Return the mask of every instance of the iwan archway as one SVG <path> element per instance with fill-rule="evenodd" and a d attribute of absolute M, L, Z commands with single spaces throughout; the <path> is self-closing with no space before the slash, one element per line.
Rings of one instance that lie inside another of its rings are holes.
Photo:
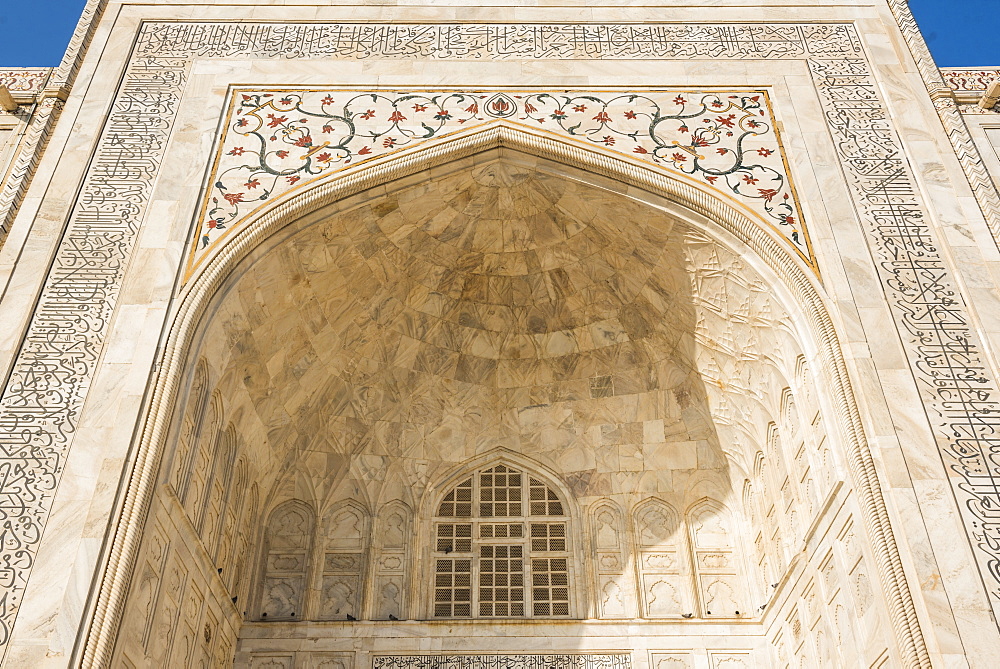
<path fill-rule="evenodd" d="M 920 663 L 926 656 L 833 329 L 807 273 L 762 228 L 709 193 L 650 169 L 499 124 L 341 178 L 273 208 L 230 245 L 185 289 L 164 355 L 88 643 L 88 658 L 121 666 L 189 666 L 236 657 L 238 666 L 412 666 L 420 654 L 585 656 L 655 667 L 687 666 L 707 655 L 718 666 L 832 666 L 855 665 Z"/>

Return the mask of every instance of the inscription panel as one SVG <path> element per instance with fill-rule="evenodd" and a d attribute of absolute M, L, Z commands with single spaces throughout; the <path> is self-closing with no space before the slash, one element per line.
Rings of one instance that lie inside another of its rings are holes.
<path fill-rule="evenodd" d="M 547 654 L 543 655 L 425 655 L 373 656 L 372 661 L 372 669 L 631 669 L 631 659 L 629 654 Z"/>

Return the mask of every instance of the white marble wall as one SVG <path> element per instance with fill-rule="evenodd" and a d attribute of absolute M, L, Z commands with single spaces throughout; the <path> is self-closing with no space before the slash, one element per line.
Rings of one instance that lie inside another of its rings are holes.
<path fill-rule="evenodd" d="M 92 609 L 89 603 L 123 472 L 128 472 L 158 343 L 171 322 L 170 310 L 205 171 L 229 84 L 385 87 L 470 86 L 618 87 L 685 86 L 765 87 L 771 92 L 789 162 L 815 242 L 824 298 L 836 325 L 902 558 L 902 566 L 932 662 L 950 666 L 991 666 L 1000 639 L 954 497 L 951 472 L 942 465 L 937 418 L 927 416 L 894 317 L 837 155 L 837 139 L 828 129 L 807 64 L 800 60 L 753 61 L 674 58 L 664 61 L 513 60 L 493 63 L 395 59 L 348 60 L 200 59 L 195 56 L 124 280 L 71 440 L 5 658 L 13 666 L 66 666 Z M 710 21 L 730 22 L 845 21 L 855 24 L 924 199 L 927 223 L 941 244 L 941 253 L 964 302 L 987 372 L 996 371 L 998 251 L 887 6 L 880 2 L 855 2 L 811 7 L 729 3 L 711 10 L 693 6 L 621 8 L 513 6 L 501 9 L 438 3 L 433 6 L 188 5 L 108 3 L 75 87 L 0 256 L 4 290 L 0 302 L 0 370 L 13 370 L 45 274 L 62 234 L 141 19 L 304 21 Z M 878 640 L 891 638 L 886 612 L 860 604 L 878 587 L 869 547 L 851 548 L 849 536 L 864 536 L 850 496 L 843 487 L 825 511 L 831 530 L 807 535 L 807 561 L 790 560 L 784 605 L 765 631 L 769 643 L 790 656 L 819 657 L 829 653 L 821 644 L 855 648 L 869 661 L 880 652 Z M 199 560 L 194 530 L 172 529 L 199 568 L 199 592 L 216 592 L 217 600 L 205 597 L 204 615 L 236 628 L 224 587 Z M 863 623 L 841 633 L 840 606 Z M 655 653 L 681 650 L 637 641 L 633 644 Z M 828 587 L 822 578 L 829 565 L 843 573 Z M 783 439 L 782 447 L 794 458 L 799 444 Z M 232 638 L 232 632 L 210 634 L 213 643 Z M 150 518 L 177 518 L 158 515 L 163 501 L 153 505 Z M 148 546 L 137 564 L 155 557 Z M 723 652 L 708 643 L 697 648 Z M 808 501 L 808 491 L 792 495 Z"/>

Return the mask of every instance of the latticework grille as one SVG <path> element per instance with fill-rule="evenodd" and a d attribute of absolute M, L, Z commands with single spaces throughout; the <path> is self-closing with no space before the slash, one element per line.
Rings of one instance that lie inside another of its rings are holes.
<path fill-rule="evenodd" d="M 433 548 L 435 560 L 433 616 L 441 618 L 468 617 L 566 617 L 570 616 L 568 519 L 559 496 L 546 484 L 506 465 L 498 465 L 476 472 L 447 492 L 439 505 Z M 469 519 L 465 522 L 453 522 L 455 518 Z"/>
<path fill-rule="evenodd" d="M 472 516 L 472 480 L 471 478 L 459 484 L 450 492 L 446 495 L 441 504 L 438 511 L 438 516 L 467 518 Z"/>
<path fill-rule="evenodd" d="M 531 573 L 533 612 L 535 616 L 564 616 L 569 614 L 569 596 L 568 563 L 566 558 L 531 559 Z"/>
<path fill-rule="evenodd" d="M 515 472 L 502 465 L 498 465 L 481 473 L 479 477 L 480 481 L 479 490 L 479 516 L 484 517 L 519 517 L 523 515 L 522 494 L 522 476 L 520 472 Z"/>
<path fill-rule="evenodd" d="M 471 586 L 472 560 L 467 558 L 460 559 L 437 559 L 436 564 L 435 575 L 434 616 L 439 617 L 469 617 L 471 613 L 472 590 Z"/>
<path fill-rule="evenodd" d="M 531 549 L 534 552 L 566 552 L 566 532 L 564 523 L 530 523 Z"/>
<path fill-rule="evenodd" d="M 535 516 L 560 516 L 564 514 L 562 505 L 557 495 L 542 482 L 532 478 L 530 481 L 530 490 L 529 494 L 530 504 L 530 515 Z"/>
<path fill-rule="evenodd" d="M 437 534 L 436 551 L 448 554 L 453 552 L 464 553 L 469 553 L 472 549 L 472 523 L 442 523 L 437 526 Z"/>
<path fill-rule="evenodd" d="M 480 616 L 491 617 L 524 616 L 524 578 L 523 545 L 481 545 L 480 549 L 479 574 L 479 590 L 478 595 Z"/>

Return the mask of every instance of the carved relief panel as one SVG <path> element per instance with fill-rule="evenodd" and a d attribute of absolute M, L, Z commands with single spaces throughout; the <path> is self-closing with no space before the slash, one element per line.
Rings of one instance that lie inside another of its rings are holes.
<path fill-rule="evenodd" d="M 617 505 L 610 501 L 604 501 L 595 506 L 591 511 L 590 518 L 591 538 L 594 549 L 597 615 L 601 618 L 629 618 L 635 615 L 634 589 L 627 577 L 630 551 L 629 541 L 622 520 L 622 514 Z"/>
<path fill-rule="evenodd" d="M 191 462 L 185 478 L 186 482 L 181 498 L 185 512 L 193 524 L 197 527 L 208 480 L 211 475 L 212 455 L 215 451 L 223 415 L 222 399 L 215 394 L 210 400 L 207 412 L 200 425 L 191 457 Z"/>
<path fill-rule="evenodd" d="M 213 459 L 208 476 L 207 496 L 201 512 L 201 520 L 199 526 L 199 535 L 206 550 L 210 555 L 214 555 L 219 536 L 219 532 L 228 493 L 231 488 L 233 462 L 236 451 L 236 430 L 230 423 L 220 435 L 213 454 Z"/>
<path fill-rule="evenodd" d="M 334 506 L 325 514 L 323 524 L 323 552 L 320 556 L 322 572 L 319 585 L 318 619 L 341 620 L 360 617 L 362 602 L 362 591 L 370 529 L 370 518 L 365 510 L 353 502 L 343 502 Z"/>
<path fill-rule="evenodd" d="M 679 617 L 692 612 L 694 608 L 690 590 L 690 573 L 688 565 L 686 542 L 676 512 L 666 503 L 656 499 L 651 499 L 639 506 L 634 513 L 636 531 L 637 559 L 643 616 L 652 618 Z"/>
<path fill-rule="evenodd" d="M 691 534 L 697 587 L 703 614 L 708 617 L 738 617 L 748 613 L 733 533 L 730 514 L 722 507 L 706 500 L 698 504 L 688 512 L 688 525 Z"/>
<path fill-rule="evenodd" d="M 263 566 L 264 572 L 260 589 L 259 614 L 261 620 L 298 620 L 303 618 L 307 577 L 309 570 L 309 556 L 313 538 L 314 522 L 313 512 L 303 503 L 289 500 L 272 511 L 267 527 L 267 540 Z"/>
<path fill-rule="evenodd" d="M 406 595 L 408 586 L 409 548 L 412 543 L 412 514 L 406 506 L 398 501 L 387 505 L 379 514 L 375 536 L 377 543 L 377 548 L 373 554 L 374 568 L 374 577 L 372 619 L 406 619 Z"/>

